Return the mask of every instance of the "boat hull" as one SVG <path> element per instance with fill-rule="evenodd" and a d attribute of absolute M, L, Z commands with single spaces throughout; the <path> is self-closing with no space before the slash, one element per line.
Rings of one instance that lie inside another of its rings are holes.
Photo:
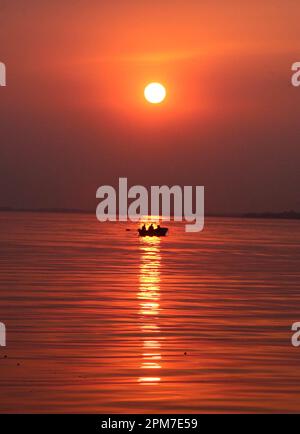
<path fill-rule="evenodd" d="M 141 237 L 148 237 L 146 236 L 153 237 L 162 237 L 167 235 L 168 229 L 169 228 L 158 228 L 160 229 L 155 229 L 151 231 L 148 230 L 138 229 L 139 235 Z"/>

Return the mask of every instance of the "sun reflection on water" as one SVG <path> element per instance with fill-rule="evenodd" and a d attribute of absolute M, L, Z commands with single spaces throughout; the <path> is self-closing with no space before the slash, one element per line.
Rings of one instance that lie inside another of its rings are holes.
<path fill-rule="evenodd" d="M 138 380 L 139 384 L 150 385 L 158 384 L 162 379 L 158 376 L 152 376 L 148 370 L 152 371 L 161 369 L 161 343 L 160 328 L 157 323 L 160 312 L 160 270 L 161 266 L 160 243 L 160 238 L 150 238 L 146 237 L 141 240 L 140 248 L 141 252 L 140 275 L 140 282 L 138 295 L 139 305 L 139 313 L 140 327 L 143 338 L 143 348 L 141 365 L 140 367 L 144 374 Z"/>

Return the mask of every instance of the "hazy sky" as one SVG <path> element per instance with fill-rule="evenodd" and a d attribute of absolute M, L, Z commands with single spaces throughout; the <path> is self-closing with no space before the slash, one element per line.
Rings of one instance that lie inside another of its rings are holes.
<path fill-rule="evenodd" d="M 300 210 L 299 186 L 300 182 L 300 88 L 291 87 L 291 64 L 300 60 L 300 0 L 207 1 L 177 0 L 146 1 L 142 0 L 0 0 L 0 60 L 7 65 L 7 87 L 0 90 L 0 206 L 96 208 L 95 192 L 101 184 L 115 184 L 119 177 L 128 177 L 130 184 L 155 185 L 204 185 L 206 189 L 206 207 L 208 211 L 227 212 L 296 209 Z M 162 106 L 151 106 L 143 99 L 143 88 L 150 81 L 159 81 L 165 84 L 169 95 Z"/>

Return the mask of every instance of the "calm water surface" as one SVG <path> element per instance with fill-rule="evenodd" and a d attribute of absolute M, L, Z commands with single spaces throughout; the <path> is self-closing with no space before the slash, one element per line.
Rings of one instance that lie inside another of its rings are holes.
<path fill-rule="evenodd" d="M 0 412 L 253 412 L 300 411 L 300 350 L 291 346 L 291 324 L 300 320 L 300 223 L 291 221 L 222 219 L 207 219 L 204 233 L 186 235 L 183 225 L 171 224 L 167 239 L 139 239 L 132 224 L 101 224 L 91 215 L 0 213 L 0 320 L 7 326 L 7 348 L 0 347 Z"/>

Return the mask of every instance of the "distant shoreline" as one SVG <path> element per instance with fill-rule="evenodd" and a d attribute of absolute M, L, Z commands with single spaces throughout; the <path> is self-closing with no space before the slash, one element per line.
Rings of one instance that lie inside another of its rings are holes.
<path fill-rule="evenodd" d="M 234 218 L 257 219 L 267 219 L 290 220 L 300 220 L 300 212 L 292 211 L 285 211 L 281 212 L 267 212 L 257 213 L 259 212 L 236 214 L 224 214 L 208 213 L 205 217 L 224 218 Z M 95 210 L 68 209 L 51 208 L 29 209 L 3 207 L 0 208 L 0 212 L 38 213 L 68 214 L 82 214 L 84 215 L 95 214 Z"/>

